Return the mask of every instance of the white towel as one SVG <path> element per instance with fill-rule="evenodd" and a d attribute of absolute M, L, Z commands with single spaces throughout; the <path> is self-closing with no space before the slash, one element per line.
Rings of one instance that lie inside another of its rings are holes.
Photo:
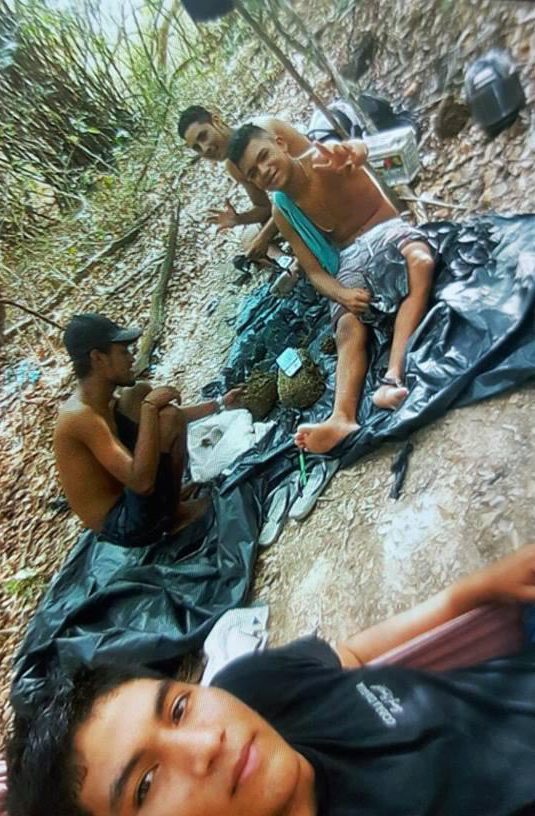
<path fill-rule="evenodd" d="M 251 413 L 243 408 L 214 414 L 190 424 L 188 428 L 188 436 L 187 440 L 191 475 L 193 481 L 204 482 L 215 478 L 227 468 L 243 453 L 251 448 L 261 439 L 274 423 L 253 423 Z"/>

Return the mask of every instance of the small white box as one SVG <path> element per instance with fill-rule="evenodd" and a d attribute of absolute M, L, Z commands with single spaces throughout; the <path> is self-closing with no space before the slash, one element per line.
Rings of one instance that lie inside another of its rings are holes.
<path fill-rule="evenodd" d="M 414 130 L 409 125 L 375 134 L 363 136 L 369 151 L 368 162 L 373 170 L 389 185 L 393 186 L 410 183 L 416 176 L 421 168 Z"/>

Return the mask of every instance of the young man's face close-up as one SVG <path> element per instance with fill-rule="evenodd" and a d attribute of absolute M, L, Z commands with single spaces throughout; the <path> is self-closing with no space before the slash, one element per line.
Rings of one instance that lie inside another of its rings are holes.
<path fill-rule="evenodd" d="M 290 816 L 301 797 L 309 771 L 307 763 L 255 712 L 226 692 L 168 680 L 139 679 L 126 683 L 110 694 L 97 700 L 90 716 L 79 728 L 75 736 L 76 759 L 85 769 L 79 802 L 94 816 L 133 816 L 139 812 L 148 816 L 252 816 Z"/>
<path fill-rule="evenodd" d="M 283 189 L 288 181 L 292 171 L 292 161 L 286 149 L 275 140 L 254 138 L 248 144 L 239 163 L 239 167 L 247 179 L 260 189 L 264 191 L 274 191 Z"/>
<path fill-rule="evenodd" d="M 134 357 L 131 344 L 123 343 L 112 343 L 109 351 L 105 353 L 101 352 L 101 363 L 105 374 L 116 386 L 123 387 L 129 387 L 135 385 L 135 377 L 133 369 Z"/>
<path fill-rule="evenodd" d="M 227 147 L 228 139 L 218 126 L 218 121 L 215 117 L 212 122 L 193 122 L 187 129 L 184 136 L 187 145 L 198 153 L 201 157 L 216 161 L 222 161 L 225 157 Z"/>

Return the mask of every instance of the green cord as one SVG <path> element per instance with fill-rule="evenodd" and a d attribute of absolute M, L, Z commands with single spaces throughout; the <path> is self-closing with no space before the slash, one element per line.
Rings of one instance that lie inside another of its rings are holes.
<path fill-rule="evenodd" d="M 307 476 L 304 451 L 303 453 L 302 449 L 299 454 L 300 476 L 301 483 L 302 487 L 305 487 L 307 483 Z"/>

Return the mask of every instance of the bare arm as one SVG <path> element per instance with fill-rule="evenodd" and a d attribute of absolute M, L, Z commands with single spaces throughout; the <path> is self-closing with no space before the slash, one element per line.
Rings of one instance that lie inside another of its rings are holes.
<path fill-rule="evenodd" d="M 213 400 L 205 402 L 196 405 L 186 406 L 182 407 L 182 411 L 185 418 L 188 423 L 201 419 L 218 411 L 218 403 Z"/>
<path fill-rule="evenodd" d="M 258 189 L 255 185 L 248 181 L 238 168 L 232 163 L 227 160 L 226 167 L 229 175 L 239 184 L 244 188 L 253 205 L 251 209 L 239 213 L 233 210 L 232 224 L 228 224 L 228 226 L 235 226 L 266 222 L 271 216 L 271 203 L 269 198 L 266 193 Z"/>
<path fill-rule="evenodd" d="M 271 202 L 266 193 L 260 190 L 253 184 L 244 180 L 242 184 L 246 191 L 253 205 L 251 209 L 238 214 L 239 223 L 244 224 L 263 223 L 267 221 L 271 218 L 272 210 Z"/>
<path fill-rule="evenodd" d="M 345 289 L 330 275 L 323 269 L 316 258 L 278 208 L 274 207 L 274 221 L 281 234 L 289 241 L 300 264 L 313 285 L 319 293 L 334 301 L 341 302 Z"/>
<path fill-rule="evenodd" d="M 337 644 L 337 650 L 343 666 L 349 668 L 358 667 L 421 634 L 485 603 L 521 601 L 535 603 L 535 545 L 528 545 L 520 550 L 459 581 L 426 601 Z"/>
<path fill-rule="evenodd" d="M 183 407 L 182 410 L 187 422 L 196 421 L 212 414 L 219 410 L 219 401 L 212 400 L 195 405 Z M 244 390 L 241 385 L 227 392 L 222 399 L 222 405 L 227 410 L 231 410 L 240 407 L 240 400 Z"/>
<path fill-rule="evenodd" d="M 160 453 L 159 446 L 159 433 L 158 408 L 144 401 L 141 406 L 138 436 L 134 452 L 130 453 L 113 434 L 104 418 L 91 411 L 80 413 L 70 419 L 70 427 L 67 432 L 82 441 L 101 465 L 118 481 L 135 492 L 142 494 L 150 492 L 154 486 Z"/>
<path fill-rule="evenodd" d="M 262 228 L 250 243 L 245 254 L 249 258 L 256 259 L 266 257 L 269 245 L 278 232 L 278 228 L 273 217 L 271 217 Z"/>
<path fill-rule="evenodd" d="M 370 300 L 370 294 L 364 289 L 349 289 L 344 287 L 332 276 L 323 269 L 314 255 L 308 248 L 298 234 L 288 222 L 280 210 L 274 207 L 274 221 L 280 232 L 290 243 L 299 262 L 315 289 L 324 296 L 345 306 L 351 311 L 357 313 L 365 309 Z"/>
<path fill-rule="evenodd" d="M 310 147 L 311 143 L 308 137 L 284 120 L 272 117 L 262 117 L 255 120 L 255 124 L 257 124 L 273 136 L 283 140 L 286 144 L 290 155 L 294 157 L 300 156 L 304 152 Z"/>

